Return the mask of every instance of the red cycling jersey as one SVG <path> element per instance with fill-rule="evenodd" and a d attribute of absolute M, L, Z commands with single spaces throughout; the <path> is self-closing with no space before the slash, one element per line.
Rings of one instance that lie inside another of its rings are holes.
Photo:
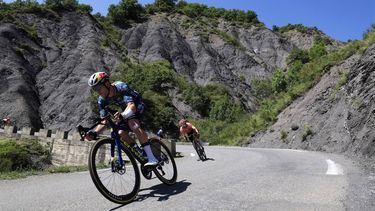
<path fill-rule="evenodd" d="M 187 122 L 186 121 L 186 126 L 184 126 L 180 127 L 180 133 L 183 135 L 187 135 L 193 132 L 199 133 L 198 132 L 198 131 L 191 123 Z"/>

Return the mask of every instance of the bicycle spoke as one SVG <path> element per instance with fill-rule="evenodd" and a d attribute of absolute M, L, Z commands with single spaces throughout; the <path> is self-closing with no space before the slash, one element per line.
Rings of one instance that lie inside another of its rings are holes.
<path fill-rule="evenodd" d="M 127 151 L 121 148 L 121 157 L 123 161 L 123 165 L 121 165 L 117 150 L 113 153 L 114 157 L 111 157 L 111 147 L 114 144 L 112 139 L 105 139 L 107 140 L 102 140 L 94 145 L 91 153 L 90 151 L 90 173 L 96 186 L 103 195 L 112 201 L 119 203 L 126 203 L 133 199 L 137 193 L 140 185 L 139 172 L 136 162 L 134 158 L 130 158 Z"/>
<path fill-rule="evenodd" d="M 170 153 L 167 147 L 163 144 L 157 139 L 153 139 L 150 143 L 152 151 L 153 151 L 154 155 L 158 160 L 159 162 L 157 166 L 155 167 L 154 171 L 156 176 L 164 183 L 169 185 L 174 184 L 177 178 L 177 168 L 173 158 Z"/>

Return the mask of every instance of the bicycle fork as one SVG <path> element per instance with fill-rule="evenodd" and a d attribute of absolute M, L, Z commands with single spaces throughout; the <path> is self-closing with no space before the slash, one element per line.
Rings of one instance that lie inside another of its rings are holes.
<path fill-rule="evenodd" d="M 122 168 L 125 166 L 121 154 L 121 148 L 120 141 L 117 140 L 120 140 L 120 137 L 118 133 L 112 131 L 111 134 L 114 139 L 115 143 L 116 144 L 111 144 L 111 152 L 110 150 L 111 158 L 111 162 L 112 172 L 116 172 L 118 170 L 125 170 L 125 168 Z M 114 162 L 115 150 L 115 146 L 117 148 L 118 158 L 118 159 L 115 164 Z M 121 173 L 125 173 L 123 172 L 118 172 Z"/>

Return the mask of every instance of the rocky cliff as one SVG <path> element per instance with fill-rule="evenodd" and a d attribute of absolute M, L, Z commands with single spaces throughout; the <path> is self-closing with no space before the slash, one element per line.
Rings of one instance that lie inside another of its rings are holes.
<path fill-rule="evenodd" d="M 354 55 L 339 65 L 332 67 L 312 89 L 294 102 L 279 114 L 277 122 L 270 127 L 267 131 L 259 133 L 252 137 L 248 140 L 250 146 L 255 147 L 269 147 L 292 148 L 342 153 L 370 158 L 375 155 L 375 134 L 373 130 L 375 121 L 374 95 L 375 91 L 374 87 L 375 79 L 375 44 L 373 44 L 361 55 Z M 346 82 L 343 86 L 342 80 Z"/>
<path fill-rule="evenodd" d="M 0 69 L 1 73 L 0 96 L 1 101 L 0 116 L 10 116 L 19 127 L 28 126 L 36 128 L 45 128 L 56 129 L 60 128 L 71 129 L 78 123 L 85 123 L 92 115 L 88 99 L 90 91 L 87 85 L 87 77 L 97 71 L 115 71 L 118 64 L 124 61 L 124 55 L 133 61 L 142 63 L 165 59 L 171 62 L 176 72 L 201 85 L 214 84 L 223 84 L 233 97 L 239 100 L 248 111 L 256 109 L 257 97 L 251 94 L 251 82 L 255 79 L 269 78 L 275 69 L 286 67 L 286 58 L 292 49 L 298 47 L 293 40 L 302 35 L 284 36 L 260 26 L 241 26 L 222 20 L 212 23 L 206 19 L 195 20 L 180 14 L 169 15 L 163 14 L 152 15 L 146 21 L 132 25 L 126 29 L 118 29 L 122 39 L 117 43 L 108 38 L 108 33 L 99 22 L 89 14 L 65 11 L 58 13 L 39 13 L 26 12 L 13 14 L 14 21 L 0 21 Z M 171 99 L 177 110 L 189 110 L 186 105 L 175 99 Z"/>
<path fill-rule="evenodd" d="M 17 126 L 31 126 L 35 128 L 48 127 L 52 129 L 62 128 L 71 129 L 79 122 L 89 118 L 91 110 L 87 99 L 90 95 L 90 91 L 87 86 L 87 77 L 94 72 L 103 71 L 105 67 L 112 69 L 120 60 L 120 51 L 113 46 L 105 47 L 101 45 L 106 36 L 103 30 L 96 21 L 89 15 L 85 15 L 73 12 L 66 12 L 56 16 L 46 16 L 30 13 L 16 14 L 17 21 L 22 21 L 22 23 L 0 23 L 0 51 L 1 91 L 0 98 L 1 102 L 0 116 L 10 116 Z M 33 29 L 26 32 L 25 26 Z"/>

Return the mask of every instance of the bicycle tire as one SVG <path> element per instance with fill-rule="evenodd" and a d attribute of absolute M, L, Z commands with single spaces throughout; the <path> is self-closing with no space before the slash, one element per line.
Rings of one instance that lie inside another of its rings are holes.
<path fill-rule="evenodd" d="M 196 141 L 197 149 L 197 151 L 201 160 L 201 161 L 205 161 L 207 159 L 204 148 L 201 143 L 200 141 Z"/>
<path fill-rule="evenodd" d="M 95 185 L 98 190 L 104 197 L 113 202 L 120 204 L 125 204 L 129 203 L 134 200 L 139 191 L 140 187 L 140 175 L 138 167 L 135 159 L 131 153 L 121 144 L 122 158 L 128 165 L 121 169 L 116 169 L 115 173 L 112 170 L 112 165 L 116 165 L 116 159 L 119 153 L 115 152 L 115 159 L 111 161 L 106 165 L 107 158 L 111 160 L 110 151 L 109 147 L 114 147 L 115 141 L 110 138 L 107 139 L 102 139 L 96 142 L 92 147 L 90 151 L 89 160 L 89 169 L 90 175 Z M 108 184 L 113 182 L 114 183 L 118 182 L 120 179 L 120 182 L 116 184 Z M 124 193 L 126 190 L 130 190 L 128 192 Z M 102 170 L 101 167 L 105 167 Z M 106 166 L 109 165 L 110 163 L 110 167 Z"/>
<path fill-rule="evenodd" d="M 206 157 L 203 146 L 201 144 L 199 141 L 194 140 L 192 143 L 193 146 L 198 155 L 199 159 L 202 161 L 206 160 Z"/>
<path fill-rule="evenodd" d="M 175 183 L 177 179 L 177 167 L 174 159 L 170 151 L 165 144 L 160 141 L 160 140 L 156 138 L 152 138 L 151 140 L 150 138 L 150 145 L 154 155 L 158 160 L 159 162 L 157 166 L 153 169 L 153 171 L 158 179 L 165 184 L 170 185 L 176 184 Z"/>

